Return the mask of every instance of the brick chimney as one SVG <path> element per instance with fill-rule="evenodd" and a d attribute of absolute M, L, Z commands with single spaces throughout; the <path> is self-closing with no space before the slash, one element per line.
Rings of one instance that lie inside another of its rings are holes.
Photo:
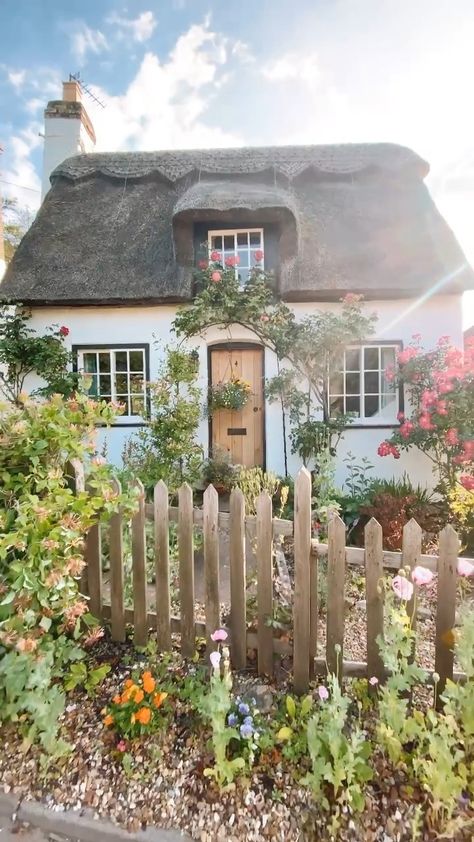
<path fill-rule="evenodd" d="M 45 122 L 43 162 L 42 191 L 43 200 L 50 187 L 50 174 L 64 159 L 80 153 L 89 153 L 94 151 L 96 139 L 92 123 L 82 102 L 82 93 L 80 84 L 75 80 L 63 82 L 63 99 L 48 102 L 44 115 Z"/>

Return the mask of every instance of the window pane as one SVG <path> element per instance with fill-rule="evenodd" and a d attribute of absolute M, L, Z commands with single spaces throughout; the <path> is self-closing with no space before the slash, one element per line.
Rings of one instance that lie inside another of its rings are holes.
<path fill-rule="evenodd" d="M 222 248 L 222 236 L 218 235 L 220 236 L 212 236 L 211 239 L 211 245 L 212 249 L 221 250 Z"/>
<path fill-rule="evenodd" d="M 379 395 L 369 395 L 365 397 L 365 417 L 371 417 L 378 413 L 379 409 Z"/>
<path fill-rule="evenodd" d="M 360 391 L 360 375 L 357 373 L 350 373 L 346 375 L 346 393 L 352 395 L 359 395 Z"/>
<path fill-rule="evenodd" d="M 91 380 L 91 384 L 87 391 L 87 392 L 90 396 L 97 397 L 98 395 L 98 388 L 97 375 L 89 375 Z"/>
<path fill-rule="evenodd" d="M 358 417 L 360 416 L 360 398 L 355 396 L 351 396 L 346 398 L 346 412 L 354 414 Z"/>
<path fill-rule="evenodd" d="M 127 395 L 117 395 L 117 400 L 122 406 L 123 404 L 123 415 L 130 415 L 129 399 Z"/>
<path fill-rule="evenodd" d="M 377 370 L 379 367 L 379 347 L 373 348 L 364 348 L 364 368 L 366 369 Z"/>
<path fill-rule="evenodd" d="M 330 404 L 330 415 L 338 415 L 343 414 L 344 408 L 344 401 L 342 396 L 331 399 Z"/>
<path fill-rule="evenodd" d="M 144 401 L 143 397 L 131 397 L 131 415 L 144 415 Z"/>
<path fill-rule="evenodd" d="M 382 371 L 388 367 L 395 367 L 395 357 L 396 349 L 392 347 L 381 347 L 381 365 Z"/>
<path fill-rule="evenodd" d="M 261 247 L 261 236 L 260 232 L 253 232 L 251 233 L 250 234 L 250 245 L 256 247 Z"/>
<path fill-rule="evenodd" d="M 379 391 L 379 376 L 378 372 L 365 372 L 365 388 L 364 390 L 366 394 L 368 393 L 377 394 Z"/>
<path fill-rule="evenodd" d="M 247 247 L 248 245 L 248 232 L 241 232 L 237 234 L 237 245 L 239 246 L 243 246 Z"/>
<path fill-rule="evenodd" d="M 127 371 L 128 366 L 127 351 L 116 351 L 115 354 L 115 361 L 116 371 Z"/>
<path fill-rule="evenodd" d="M 136 374 L 130 374 L 130 393 L 139 393 L 143 394 L 143 379 L 142 375 Z"/>
<path fill-rule="evenodd" d="M 360 367 L 360 354 L 359 349 L 349 349 L 345 351 L 346 370 L 351 371 L 359 371 Z"/>
<path fill-rule="evenodd" d="M 144 358 L 143 352 L 139 350 L 140 351 L 130 351 L 130 370 L 137 372 L 143 372 L 144 370 L 143 364 Z"/>
<path fill-rule="evenodd" d="M 234 235 L 225 235 L 224 238 L 224 249 L 227 251 L 234 251 L 235 245 Z"/>
<path fill-rule="evenodd" d="M 99 380 L 99 391 L 101 395 L 111 395 L 111 375 L 100 375 Z"/>
<path fill-rule="evenodd" d="M 330 378 L 330 383 L 329 390 L 331 395 L 338 395 L 343 394 L 344 388 L 343 390 L 344 377 L 342 372 L 335 372 Z"/>
<path fill-rule="evenodd" d="M 99 355 L 99 369 L 101 373 L 106 373 L 110 372 L 111 368 L 111 359 L 110 352 L 100 352 Z"/>
<path fill-rule="evenodd" d="M 115 383 L 116 391 L 117 395 L 124 395 L 128 394 L 128 383 L 126 374 L 117 374 L 115 379 Z"/>
<path fill-rule="evenodd" d="M 97 357 L 95 353 L 84 353 L 83 358 L 83 364 L 84 372 L 93 373 L 97 371 Z"/>
<path fill-rule="evenodd" d="M 390 394 L 383 394 L 381 397 L 381 405 L 382 409 L 388 409 L 386 408 L 394 409 L 396 402 L 397 397 L 395 393 Z"/>

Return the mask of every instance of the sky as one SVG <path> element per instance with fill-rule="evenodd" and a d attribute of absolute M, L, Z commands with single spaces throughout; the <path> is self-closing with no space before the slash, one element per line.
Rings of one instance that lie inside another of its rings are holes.
<path fill-rule="evenodd" d="M 135 150 L 297 143 L 394 142 L 409 146 L 431 164 L 427 183 L 437 204 L 457 236 L 469 260 L 474 266 L 474 0 L 142 0 L 79 0 L 0 0 L 0 144 L 4 151 L 0 159 L 0 188 L 4 195 L 17 197 L 19 204 L 34 211 L 39 206 L 42 151 L 43 110 L 48 100 L 61 98 L 61 81 L 77 71 L 105 106 L 102 110 L 86 97 L 85 104 L 96 130 L 98 151 Z M 465 327 L 474 322 L 474 293 L 466 293 L 464 305 Z"/>

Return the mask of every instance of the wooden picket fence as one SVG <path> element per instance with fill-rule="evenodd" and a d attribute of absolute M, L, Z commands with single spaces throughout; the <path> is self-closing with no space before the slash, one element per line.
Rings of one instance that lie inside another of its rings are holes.
<path fill-rule="evenodd" d="M 178 507 L 170 506 L 167 486 L 161 481 L 155 486 L 153 504 L 147 504 L 142 484 L 137 481 L 138 508 L 131 521 L 132 553 L 133 609 L 125 608 L 123 538 L 125 526 L 121 512 L 114 514 L 106 527 L 93 526 L 88 535 L 86 547 L 87 562 L 85 588 L 89 597 L 91 613 L 102 620 L 109 621 L 113 640 L 124 642 L 127 624 L 133 624 L 134 643 L 145 646 L 151 629 L 155 629 L 159 651 L 170 650 L 174 633 L 180 635 L 181 650 L 185 656 L 193 655 L 197 637 L 205 637 L 211 649 L 210 635 L 221 623 L 219 576 L 219 530 L 229 531 L 230 605 L 229 639 L 232 663 L 237 670 L 246 667 L 248 649 L 256 649 L 258 674 L 272 676 L 274 669 L 274 655 L 293 655 L 294 692 L 305 693 L 313 675 L 339 671 L 339 675 L 384 678 L 384 668 L 379 655 L 376 637 L 383 632 L 384 605 L 378 584 L 386 569 L 413 568 L 420 564 L 439 574 L 434 670 L 440 675 L 439 691 L 448 678 L 460 679 L 462 675 L 453 672 L 454 655 L 447 634 L 455 624 L 459 540 L 456 531 L 448 525 L 440 532 L 438 556 L 422 555 L 422 530 L 413 519 L 404 528 L 402 553 L 383 551 L 381 526 L 373 518 L 365 528 L 365 548 L 345 547 L 345 523 L 336 515 L 329 523 L 327 545 L 311 539 L 311 479 L 307 470 L 302 467 L 295 482 L 294 521 L 273 518 L 271 498 L 264 492 L 256 500 L 256 517 L 245 516 L 245 499 L 238 488 L 231 491 L 229 512 L 219 512 L 217 492 L 211 484 L 205 491 L 202 509 L 193 507 L 193 491 L 186 483 L 179 489 Z M 366 662 L 344 661 L 344 593 L 346 564 L 365 568 L 367 619 Z M 288 639 L 279 639 L 269 621 L 273 616 L 273 548 L 276 537 L 293 535 L 294 555 L 293 626 Z M 195 620 L 193 529 L 197 526 L 203 530 L 205 597 L 205 623 Z M 257 569 L 257 632 L 249 630 L 246 613 L 246 538 L 250 535 L 255 546 Z M 317 657 L 318 605 L 318 561 L 327 556 L 327 626 L 325 658 Z M 177 523 L 180 617 L 171 616 L 170 604 L 169 521 Z M 154 521 L 154 555 L 156 588 L 155 611 L 150 611 L 147 603 L 146 550 L 145 519 Z M 109 530 L 110 602 L 104 600 L 101 542 L 101 529 Z M 116 491 L 120 492 L 120 484 L 115 480 Z"/>

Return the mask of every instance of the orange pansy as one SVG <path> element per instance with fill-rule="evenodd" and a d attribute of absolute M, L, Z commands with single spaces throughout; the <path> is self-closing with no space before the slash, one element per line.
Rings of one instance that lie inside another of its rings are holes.
<path fill-rule="evenodd" d="M 136 717 L 139 722 L 144 725 L 149 724 L 151 716 L 151 711 L 149 708 L 143 707 L 137 713 Z"/>
<path fill-rule="evenodd" d="M 143 673 L 143 686 L 146 693 L 152 693 L 155 689 L 155 681 L 150 673 Z"/>
<path fill-rule="evenodd" d="M 153 698 L 153 705 L 157 708 L 161 707 L 161 706 L 169 694 L 165 692 L 161 692 L 156 694 Z"/>
<path fill-rule="evenodd" d="M 124 683 L 124 687 L 127 688 L 128 688 L 132 687 L 134 682 L 133 681 L 132 679 L 127 679 Z"/>
<path fill-rule="evenodd" d="M 107 727 L 111 726 L 113 724 L 114 720 L 112 715 L 111 714 L 107 714 L 109 715 L 106 715 L 103 721 L 104 725 Z"/>
<path fill-rule="evenodd" d="M 144 694 L 143 690 L 139 689 L 137 689 L 134 695 L 134 700 L 137 704 L 143 701 L 144 695 Z"/>
<path fill-rule="evenodd" d="M 112 700 L 114 704 L 120 704 L 121 702 L 121 696 L 118 694 L 114 696 Z"/>

